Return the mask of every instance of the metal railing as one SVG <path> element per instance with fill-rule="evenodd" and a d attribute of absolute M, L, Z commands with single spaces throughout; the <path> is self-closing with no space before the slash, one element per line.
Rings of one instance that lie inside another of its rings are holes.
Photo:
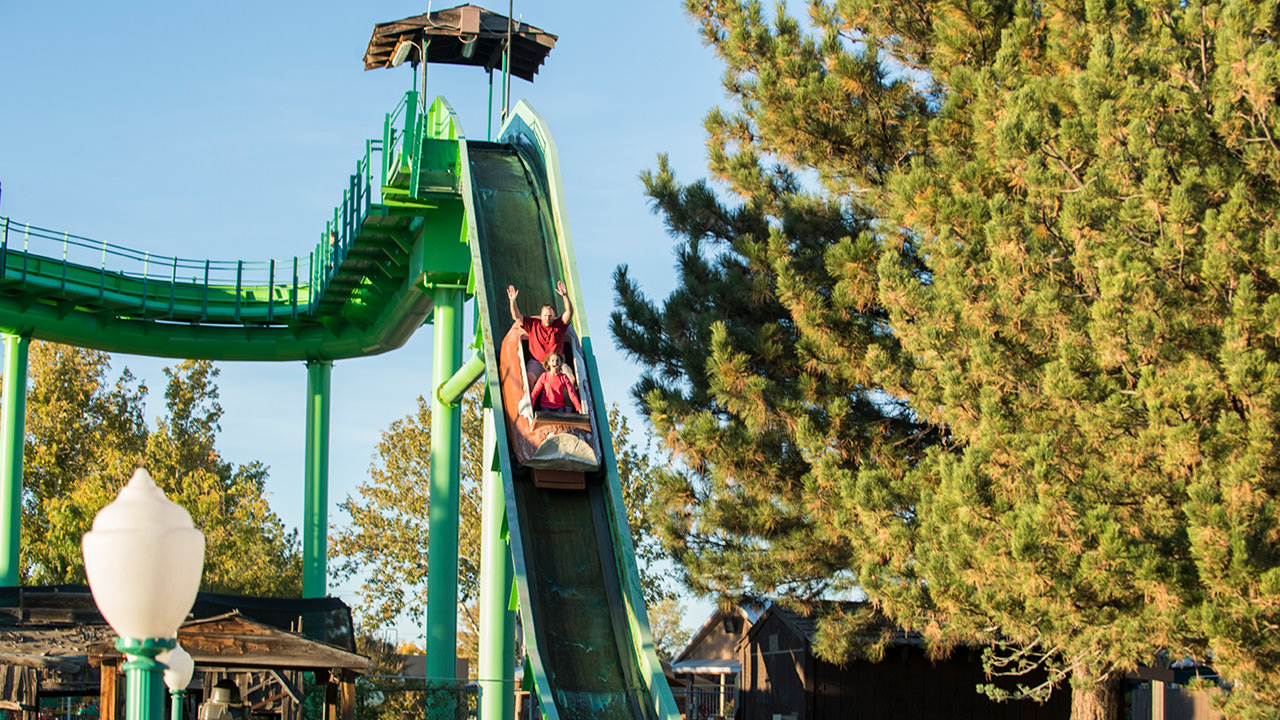
<path fill-rule="evenodd" d="M 356 716 L 361 720 L 435 720 L 442 717 L 454 720 L 471 720 L 478 716 L 479 693 L 477 684 L 464 681 L 427 681 L 422 678 L 413 678 L 386 676 L 365 676 L 356 680 Z"/>
<path fill-rule="evenodd" d="M 675 689 L 677 704 L 681 706 L 686 720 L 720 720 L 733 717 L 736 703 L 736 690 L 731 686 L 723 690 L 709 688 Z"/>
<path fill-rule="evenodd" d="M 310 281 L 317 289 L 314 298 L 322 297 L 337 269 L 347 257 L 351 245 L 375 203 L 381 202 L 382 188 L 391 184 L 398 173 L 409 172 L 409 195 L 417 196 L 422 162 L 419 156 L 425 138 L 457 139 L 456 119 L 448 105 L 438 98 L 424 114 L 418 91 L 407 91 L 392 111 L 385 115 L 382 139 L 366 140 L 364 156 L 357 162 L 356 171 L 349 178 L 349 184 L 326 227 L 312 255 L 316 260 Z M 375 184 L 374 172 L 375 161 L 380 173 Z"/>
<path fill-rule="evenodd" d="M 394 184 L 403 174 L 408 173 L 408 193 L 410 197 L 417 197 L 421 188 L 421 174 L 424 169 L 423 158 L 419 157 L 426 140 L 458 140 L 460 131 L 456 116 L 449 105 L 441 98 L 436 98 L 429 107 L 423 107 L 419 94 L 415 91 L 408 91 L 394 110 L 385 116 L 382 145 L 383 150 L 381 183 L 385 186 Z"/>
<path fill-rule="evenodd" d="M 286 312 L 291 316 L 316 313 L 319 301 L 343 263 L 374 204 L 381 202 L 381 191 L 398 171 L 409 170 L 412 175 L 411 192 L 417 192 L 418 157 L 424 137 L 457 139 L 456 119 L 446 104 L 438 98 L 424 114 L 416 91 L 409 91 L 385 118 L 382 139 L 365 140 L 365 149 L 317 243 L 309 255 L 259 261 L 197 259 L 155 254 L 15 221 L 0 215 L 0 269 L 8 281 L 40 281 L 48 286 L 50 278 L 65 292 L 70 284 L 85 293 L 85 277 L 96 278 L 99 299 L 109 291 L 116 278 L 137 281 L 141 287 L 131 287 L 144 306 L 168 295 L 170 316 L 196 293 L 201 304 L 200 319 L 206 319 L 211 299 L 215 305 L 232 303 L 235 321 L 241 320 L 241 310 L 252 304 L 259 312 L 265 302 L 268 323 Z"/>
<path fill-rule="evenodd" d="M 171 313 L 176 303 L 190 300 L 194 296 L 202 297 L 206 313 L 211 294 L 215 302 L 234 301 L 236 311 L 249 302 L 265 302 L 270 310 L 278 297 L 282 299 L 281 311 L 296 315 L 311 298 L 309 279 L 315 274 L 313 256 L 281 258 L 260 261 L 196 259 L 156 254 L 81 236 L 17 222 L 7 217 L 0 217 L 0 267 L 6 279 L 27 284 L 41 282 L 46 286 L 53 282 L 64 292 L 73 284 L 82 293 L 93 293 L 93 288 L 84 285 L 96 281 L 99 298 L 116 286 L 115 278 L 135 281 L 142 300 L 164 300 L 167 291 Z M 195 290 L 178 297 L 178 289 L 184 286 Z"/>
<path fill-rule="evenodd" d="M 413 140 L 420 140 L 417 119 L 420 114 L 419 103 L 419 93 L 415 91 L 408 91 L 394 109 L 385 116 L 384 122 L 382 148 L 384 149 L 381 166 L 381 185 L 390 185 L 393 172 L 401 165 L 408 165 L 411 150 L 406 149 L 414 147 L 413 141 L 406 144 L 406 138 Z M 404 127 L 398 127 L 403 120 Z M 411 107 L 414 112 L 408 112 Z"/>
<path fill-rule="evenodd" d="M 144 299 L 160 297 L 169 292 L 171 315 L 184 298 L 189 300 L 193 291 L 201 297 L 201 319 L 206 319 L 211 295 L 214 302 L 233 303 L 233 315 L 238 322 L 242 308 L 252 303 L 266 303 L 268 321 L 280 319 L 282 315 L 315 314 L 319 299 L 349 251 L 362 224 L 376 202 L 380 184 L 375 184 L 372 169 L 383 149 L 381 140 L 366 140 L 365 149 L 315 249 L 308 255 L 258 261 L 198 259 L 157 254 L 0 217 L 0 266 L 7 279 L 28 283 L 38 274 L 47 282 L 52 261 L 56 282 L 64 292 L 68 282 L 84 284 L 85 270 L 97 280 L 99 298 L 107 293 L 116 277 L 140 283 L 136 290 Z"/>
<path fill-rule="evenodd" d="M 375 185 L 372 170 L 376 155 L 386 156 L 384 141 L 366 139 L 364 156 L 357 161 L 355 172 L 349 176 L 348 186 L 343 192 L 342 197 L 310 257 L 317 260 L 311 265 L 313 271 L 309 278 L 309 284 L 318 290 L 312 296 L 312 303 L 317 302 L 327 289 L 337 270 L 346 258 L 354 241 L 377 199 L 375 195 L 380 193 L 381 183 Z M 314 303 L 308 310 L 314 312 Z M 380 164 L 386 164 L 384 159 Z"/>

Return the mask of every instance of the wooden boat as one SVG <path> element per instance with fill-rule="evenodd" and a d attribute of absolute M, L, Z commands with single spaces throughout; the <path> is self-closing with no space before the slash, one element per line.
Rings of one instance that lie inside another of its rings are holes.
<path fill-rule="evenodd" d="M 530 469 L 535 484 L 541 487 L 580 489 L 585 487 L 585 473 L 597 470 L 602 462 L 597 429 L 598 415 L 591 406 L 592 393 L 580 342 L 571 328 L 566 333 L 564 358 L 576 381 L 576 388 L 584 410 L 583 414 L 542 411 L 535 411 L 532 406 L 526 364 L 529 358 L 526 334 L 518 324 L 513 324 L 501 343 L 499 362 L 503 409 L 507 424 L 509 440 L 517 463 Z"/>

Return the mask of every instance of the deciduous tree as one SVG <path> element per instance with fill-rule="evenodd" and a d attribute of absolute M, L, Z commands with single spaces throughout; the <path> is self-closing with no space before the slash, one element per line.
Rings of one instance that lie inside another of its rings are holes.
<path fill-rule="evenodd" d="M 139 384 L 126 367 L 114 381 L 110 376 L 110 357 L 105 353 L 33 340 L 29 347 L 20 560 L 23 583 L 32 584 L 84 582 L 80 538 L 88 530 L 97 511 L 115 496 L 109 489 L 122 487 L 140 463 L 145 450 L 147 433 L 144 411 L 147 388 Z"/>
<path fill-rule="evenodd" d="M 96 351 L 33 341 L 30 352 L 24 473 L 22 570 L 25 583 L 84 583 L 80 539 L 90 528 L 98 510 L 115 498 L 136 467 L 145 467 L 170 498 L 186 508 L 207 539 L 202 590 L 269 596 L 299 595 L 301 566 L 296 533 L 287 531 L 266 500 L 266 468 L 257 462 L 238 466 L 223 459 L 215 445 L 222 411 L 215 382 L 218 372 L 208 361 L 186 361 L 166 370 L 166 411 L 154 431 L 146 427 L 144 405 L 147 387 L 139 385 L 126 367 L 115 381 L 110 380 L 110 356 Z"/>
<path fill-rule="evenodd" d="M 654 649 L 660 660 L 671 663 L 684 648 L 691 635 L 685 624 L 685 610 L 676 596 L 668 596 L 648 604 L 648 617 L 654 641 Z"/>
<path fill-rule="evenodd" d="M 334 529 L 331 552 L 339 576 L 358 579 L 361 587 L 358 611 L 360 625 L 370 631 L 391 626 L 402 616 L 420 626 L 425 618 L 428 565 L 431 435 L 431 408 L 425 399 L 419 395 L 414 412 L 393 422 L 381 435 L 370 470 L 370 479 L 338 505 L 350 518 L 345 525 Z M 464 396 L 461 413 L 462 431 L 458 588 L 465 626 L 474 632 L 479 622 L 472 605 L 479 592 L 482 426 L 480 388 L 474 388 Z"/>
<path fill-rule="evenodd" d="M 289 530 L 270 507 L 266 492 L 267 468 L 258 461 L 237 465 L 224 459 L 214 445 L 223 411 L 218 401 L 217 368 L 207 361 L 187 360 L 165 370 L 167 381 L 165 396 L 168 413 L 147 437 L 146 466 L 171 499 L 187 508 L 205 536 L 207 561 L 201 586 L 208 591 L 290 598 L 301 594 L 301 559 L 296 531 Z"/>

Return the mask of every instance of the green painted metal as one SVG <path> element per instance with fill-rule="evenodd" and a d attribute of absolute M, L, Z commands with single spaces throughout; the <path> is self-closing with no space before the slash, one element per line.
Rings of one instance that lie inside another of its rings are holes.
<path fill-rule="evenodd" d="M 25 426 L 26 386 L 29 336 L 4 334 L 5 361 L 3 384 L 3 415 L 0 420 L 3 424 L 3 444 L 0 448 L 0 539 L 4 545 L 0 558 L 0 586 L 17 586 L 20 582 L 20 536 Z"/>
<path fill-rule="evenodd" d="M 526 678 L 531 680 L 546 717 L 673 718 L 679 715 L 654 650 L 642 597 L 614 463 L 605 439 L 605 471 L 589 479 L 586 493 L 539 490 L 511 464 L 504 422 L 495 427 L 514 568 L 529 655 Z M 565 278 L 579 310 L 574 323 L 585 350 L 588 376 L 599 377 L 583 315 L 554 146 L 541 119 L 522 102 L 504 125 L 499 144 L 470 142 L 464 147 L 470 172 L 464 178 L 463 197 L 471 203 L 467 218 L 476 225 L 471 253 L 484 332 L 489 395 L 499 396 L 494 337 L 502 337 L 510 323 L 504 289 L 508 283 L 521 288 L 521 301 L 530 307 L 553 300 L 554 280 Z M 606 407 L 599 388 L 592 384 L 593 407 Z"/>
<path fill-rule="evenodd" d="M 511 43 L 507 41 L 504 45 L 504 50 L 502 64 L 502 99 L 503 103 L 501 117 L 502 122 L 505 124 L 508 119 L 510 91 L 510 63 Z"/>
<path fill-rule="evenodd" d="M 439 386 L 435 398 L 444 404 L 455 405 L 459 403 L 463 395 L 484 373 L 486 369 L 483 355 L 473 355 L 456 373 Z"/>
<path fill-rule="evenodd" d="M 454 111 L 442 100 L 436 100 L 426 114 L 418 113 L 416 93 L 389 115 L 383 139 L 369 141 L 314 249 L 308 255 L 259 262 L 199 260 L 156 256 L 111 244 L 0 219 L 0 331 L 121 353 L 204 359 L 286 361 L 361 357 L 397 349 L 430 317 L 431 301 L 424 283 L 439 261 L 468 264 L 459 194 L 460 132 Z M 418 166 L 423 183 L 417 194 L 397 185 L 396 169 Z M 454 248 L 436 241 L 452 232 Z M 466 267 L 447 271 L 465 277 Z"/>
<path fill-rule="evenodd" d="M 492 69 L 488 70 L 488 96 L 486 140 L 492 140 L 493 136 L 492 130 L 493 112 L 493 90 L 494 86 Z"/>
<path fill-rule="evenodd" d="M 175 638 L 157 638 L 141 639 L 117 638 L 115 645 L 117 650 L 130 658 L 121 666 L 126 675 L 126 720 L 163 720 L 164 710 L 164 696 L 163 673 L 165 666 L 155 660 L 156 656 L 176 646 Z"/>
<path fill-rule="evenodd" d="M 170 720 L 184 720 L 183 706 L 186 690 L 170 690 L 170 705 L 171 707 Z"/>
<path fill-rule="evenodd" d="M 430 485 L 426 649 L 426 678 L 428 682 L 455 680 L 456 669 L 457 608 L 461 416 L 460 407 L 437 402 L 432 409 L 431 432 L 431 472 Z M 455 373 L 461 363 L 463 291 L 453 284 L 433 288 L 434 309 L 433 386 L 438 387 Z M 431 708 L 434 717 L 453 718 L 453 708 L 444 703 Z"/>
<path fill-rule="evenodd" d="M 612 539 L 611 550 L 620 582 L 624 630 L 642 682 L 648 690 L 648 710 L 656 717 L 677 718 L 679 713 L 654 646 L 628 522 L 608 422 L 599 424 L 605 476 L 602 485 L 604 507 L 600 509 Z M 548 196 L 558 244 L 557 249 L 566 279 L 574 294 L 575 307 L 582 307 L 572 236 L 569 231 L 557 149 L 544 120 L 527 103 L 520 101 L 501 137 L 509 142 L 527 143 L 536 147 L 543 162 Z M 588 372 L 593 377 L 600 377 L 593 349 L 592 338 L 586 327 L 585 316 L 579 316 L 577 322 Z M 607 408 L 600 383 L 591 385 L 593 408 Z"/>
<path fill-rule="evenodd" d="M 326 596 L 327 560 L 327 526 L 330 412 L 330 394 L 332 363 L 328 361 L 312 361 L 307 363 L 307 387 L 305 461 L 305 482 L 303 544 L 303 598 L 320 598 Z"/>
<path fill-rule="evenodd" d="M 502 473 L 494 470 L 497 448 L 493 408 L 486 408 L 484 413 L 483 444 L 482 456 L 485 461 L 482 492 L 482 509 L 479 630 L 482 641 L 479 648 L 478 668 L 480 692 L 479 720 L 513 720 L 515 709 L 515 613 L 508 607 L 513 585 L 512 561 L 505 530 L 505 504 Z"/>

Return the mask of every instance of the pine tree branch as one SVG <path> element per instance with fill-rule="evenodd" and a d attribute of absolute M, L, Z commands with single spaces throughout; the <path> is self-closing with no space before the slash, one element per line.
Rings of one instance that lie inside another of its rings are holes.
<path fill-rule="evenodd" d="M 1040 145 L 1048 156 L 1056 160 L 1061 167 L 1071 178 L 1075 182 L 1076 186 L 1075 190 L 1067 190 L 1064 192 L 1077 192 L 1081 191 L 1094 182 L 1095 178 L 1091 178 L 1088 182 L 1081 181 L 1076 172 L 1080 167 L 1083 167 L 1083 162 L 1075 166 L 1071 166 L 1057 150 L 1054 141 L 1050 140 Z"/>
<path fill-rule="evenodd" d="M 1278 145 L 1274 136 L 1266 121 L 1266 119 L 1260 112 L 1254 111 L 1252 118 L 1255 125 L 1261 128 L 1266 138 L 1251 139 L 1246 141 L 1268 142 L 1275 153 L 1280 156 L 1280 145 Z"/>

